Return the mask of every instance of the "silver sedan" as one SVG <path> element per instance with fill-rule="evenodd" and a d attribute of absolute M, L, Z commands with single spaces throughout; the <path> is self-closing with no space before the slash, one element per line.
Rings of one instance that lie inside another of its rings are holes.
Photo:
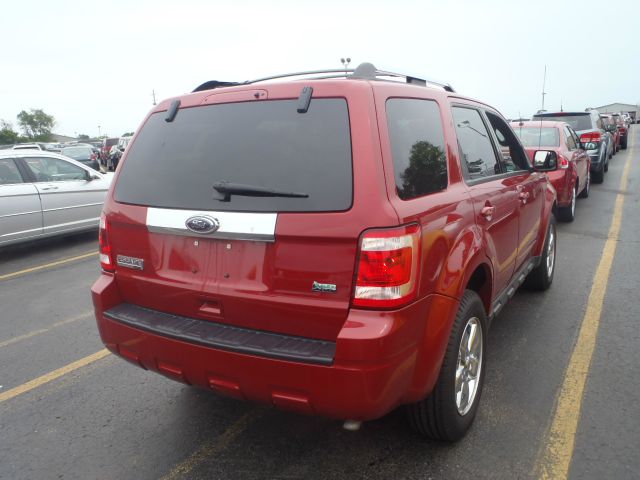
<path fill-rule="evenodd" d="M 37 238 L 77 232 L 97 228 L 104 199 L 112 179 L 113 173 L 102 174 L 70 158 L 50 152 L 34 150 L 0 150 L 0 246 Z"/>

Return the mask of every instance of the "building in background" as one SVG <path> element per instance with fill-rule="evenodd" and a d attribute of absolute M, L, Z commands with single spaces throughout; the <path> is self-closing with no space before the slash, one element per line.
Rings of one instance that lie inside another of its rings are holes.
<path fill-rule="evenodd" d="M 596 110 L 601 113 L 628 113 L 632 118 L 634 123 L 640 122 L 640 109 L 637 105 L 633 104 L 619 103 L 612 103 L 614 104 L 603 105 L 605 106 L 596 107 Z"/>

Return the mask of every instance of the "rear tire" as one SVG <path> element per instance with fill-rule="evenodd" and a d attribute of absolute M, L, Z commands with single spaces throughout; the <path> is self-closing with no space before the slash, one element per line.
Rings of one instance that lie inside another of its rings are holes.
<path fill-rule="evenodd" d="M 408 419 L 412 428 L 421 434 L 432 439 L 445 442 L 455 442 L 464 436 L 472 424 L 478 408 L 486 371 L 485 360 L 487 323 L 483 302 L 475 291 L 465 290 L 454 322 L 438 379 L 433 391 L 426 399 L 407 406 Z"/>
<path fill-rule="evenodd" d="M 625 137 L 624 141 L 621 141 L 621 148 L 623 149 L 627 149 L 627 138 Z"/>
<path fill-rule="evenodd" d="M 569 206 L 565 207 L 558 207 L 558 216 L 560 221 L 567 222 L 572 222 L 575 218 L 576 198 L 577 200 L 578 193 L 577 191 L 578 187 L 577 182 L 573 189 L 571 201 Z"/>
<path fill-rule="evenodd" d="M 591 179 L 590 173 L 591 172 L 587 171 L 587 177 L 585 185 L 583 189 L 580 193 L 579 198 L 588 198 L 589 196 L 590 187 Z"/>
<path fill-rule="evenodd" d="M 555 270 L 556 250 L 556 226 L 555 217 L 551 215 L 543 248 L 539 265 L 530 272 L 525 281 L 525 286 L 531 289 L 542 291 L 546 290 L 551 286 Z"/>
<path fill-rule="evenodd" d="M 592 181 L 595 183 L 603 183 L 604 177 L 604 166 L 602 166 L 600 170 L 592 172 Z"/>

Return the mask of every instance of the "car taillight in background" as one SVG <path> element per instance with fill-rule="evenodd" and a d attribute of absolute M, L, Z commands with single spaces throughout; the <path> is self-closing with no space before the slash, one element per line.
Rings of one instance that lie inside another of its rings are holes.
<path fill-rule="evenodd" d="M 104 213 L 101 213 L 99 231 L 99 242 L 100 264 L 103 271 L 110 272 L 114 272 L 114 267 L 111 252 L 111 247 L 109 241 L 108 228 L 108 224 Z"/>
<path fill-rule="evenodd" d="M 361 237 L 357 273 L 356 287 L 354 292 L 353 307 L 387 308 L 396 307 L 407 303 L 415 299 L 417 291 L 418 262 L 420 255 L 420 225 L 410 225 L 404 227 L 385 229 L 378 229 L 366 231 Z"/>
<path fill-rule="evenodd" d="M 585 146 L 585 150 L 593 150 L 598 148 L 598 143 L 602 140 L 602 136 L 600 132 L 588 132 L 580 135 L 580 140 Z"/>
<path fill-rule="evenodd" d="M 558 157 L 558 168 L 561 169 L 567 169 L 569 166 L 569 162 L 567 158 L 562 155 L 559 154 Z"/>

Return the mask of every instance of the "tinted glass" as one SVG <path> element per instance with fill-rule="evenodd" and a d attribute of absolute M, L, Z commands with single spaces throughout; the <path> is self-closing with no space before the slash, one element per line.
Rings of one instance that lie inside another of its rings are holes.
<path fill-rule="evenodd" d="M 349 209 L 352 201 L 352 164 L 348 110 L 345 99 L 313 99 L 307 112 L 303 114 L 297 113 L 297 99 L 202 106 L 179 110 L 173 122 L 166 122 L 164 112 L 152 115 L 130 147 L 115 189 L 115 199 L 120 202 L 160 207 L 205 210 L 247 211 L 337 211 Z M 307 198 L 257 197 L 232 194 L 227 202 L 219 200 L 224 197 L 213 189 L 214 183 L 223 181 L 284 192 L 307 194 Z"/>
<path fill-rule="evenodd" d="M 0 185 L 22 183 L 23 181 L 20 173 L 13 159 L 0 159 Z"/>
<path fill-rule="evenodd" d="M 592 124 L 591 114 L 586 113 L 585 114 L 575 115 L 549 115 L 545 114 L 541 115 L 534 115 L 533 119 L 540 119 L 554 121 L 560 121 L 568 123 L 573 129 L 578 131 L 583 130 L 587 130 L 597 128 L 597 126 Z"/>
<path fill-rule="evenodd" d="M 24 159 L 28 166 L 35 176 L 37 182 L 49 182 L 75 180 L 84 180 L 86 176 L 85 170 L 66 161 L 57 158 L 43 157 L 33 157 Z"/>
<path fill-rule="evenodd" d="M 498 162 L 487 130 L 478 111 L 468 108 L 454 107 L 453 112 L 454 120 L 458 142 L 461 152 L 462 162 L 465 173 L 465 177 L 472 180 L 490 176 L 502 173 L 500 166 Z"/>
<path fill-rule="evenodd" d="M 447 185 L 447 161 L 446 157 L 443 130 L 438 106 L 434 101 L 413 99 L 389 99 L 386 104 L 387 118 L 394 165 L 394 171 L 397 190 L 399 197 L 403 199 L 414 198 L 445 189 Z"/>
<path fill-rule="evenodd" d="M 514 130 L 521 142 L 526 147 L 557 147 L 560 145 L 559 130 L 555 127 L 545 127 L 541 128 L 537 127 L 521 127 L 515 126 Z"/>
<path fill-rule="evenodd" d="M 526 154 L 516 136 L 505 120 L 498 116 L 489 112 L 485 112 L 498 142 L 501 155 L 502 170 L 506 172 L 510 172 L 529 169 L 529 163 Z"/>

